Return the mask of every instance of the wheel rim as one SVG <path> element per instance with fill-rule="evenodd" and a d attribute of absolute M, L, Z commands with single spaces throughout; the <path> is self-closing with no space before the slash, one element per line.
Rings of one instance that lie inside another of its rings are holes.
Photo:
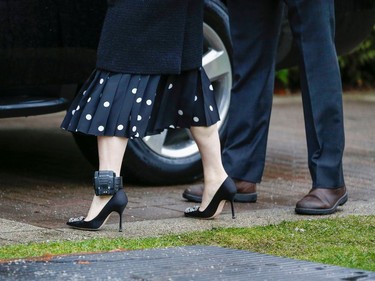
<path fill-rule="evenodd" d="M 216 91 L 215 96 L 219 111 L 221 121 L 218 122 L 219 130 L 221 129 L 224 120 L 226 119 L 230 102 L 230 94 L 232 83 L 232 73 L 229 55 L 223 42 L 217 33 L 209 25 L 204 24 L 203 28 L 204 40 L 204 52 L 202 60 L 202 64 L 210 80 Z M 198 153 L 198 149 L 188 129 L 166 129 L 160 134 L 143 138 L 143 142 L 155 153 L 166 158 L 183 158 L 191 156 Z"/>

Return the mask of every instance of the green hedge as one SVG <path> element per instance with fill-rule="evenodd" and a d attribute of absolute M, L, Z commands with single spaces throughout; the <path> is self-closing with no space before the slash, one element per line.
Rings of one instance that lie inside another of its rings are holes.
<path fill-rule="evenodd" d="M 375 25 L 369 37 L 352 53 L 341 57 L 339 57 L 339 62 L 344 90 L 359 89 L 367 89 L 375 87 Z M 299 70 L 296 68 L 291 68 L 278 71 L 276 81 L 276 87 L 290 90 L 292 92 L 299 91 Z"/>

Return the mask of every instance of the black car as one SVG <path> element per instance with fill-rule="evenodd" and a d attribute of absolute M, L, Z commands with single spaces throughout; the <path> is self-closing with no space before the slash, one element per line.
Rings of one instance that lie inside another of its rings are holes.
<path fill-rule="evenodd" d="M 107 5 L 104 0 L 0 0 L 0 118 L 46 114 L 66 110 L 78 90 L 95 66 L 96 49 Z M 162 184 L 171 184 L 187 182 L 201 177 L 202 171 L 198 150 L 188 130 L 165 130 L 162 134 L 129 142 L 123 169 L 125 177 L 145 183 Z M 204 47 L 203 65 L 216 89 L 218 89 L 216 97 L 221 117 L 220 128 L 220 135 L 225 133 L 227 113 L 230 101 L 230 91 L 232 83 L 231 58 L 231 46 L 225 1 L 215 0 L 205 0 Z M 367 36 L 375 22 L 375 0 L 336 0 L 336 39 L 338 54 L 346 54 L 355 47 Z M 287 21 L 283 25 L 279 46 L 278 69 L 294 65 L 296 60 L 292 37 Z M 75 135 L 75 140 L 86 157 L 95 164 L 97 160 L 95 137 Z"/>

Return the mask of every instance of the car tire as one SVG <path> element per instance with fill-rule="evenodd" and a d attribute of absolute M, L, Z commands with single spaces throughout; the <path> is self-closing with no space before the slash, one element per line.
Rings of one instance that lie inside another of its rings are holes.
<path fill-rule="evenodd" d="M 127 182 L 143 184 L 162 185 L 178 184 L 192 182 L 202 177 L 202 168 L 201 159 L 198 149 L 191 136 L 188 129 L 176 129 L 174 130 L 165 130 L 162 134 L 129 141 L 125 155 L 122 170 L 122 174 Z M 227 123 L 227 116 L 230 100 L 230 93 L 232 82 L 231 60 L 229 55 L 231 52 L 231 46 L 228 17 L 225 5 L 220 0 L 205 0 L 204 23 L 204 53 L 202 61 L 208 76 L 216 91 L 216 99 L 218 106 L 221 120 L 219 123 L 219 133 L 222 140 L 224 136 Z M 93 164 L 97 167 L 98 161 L 96 138 L 84 135 L 74 134 L 75 139 L 84 156 Z"/>

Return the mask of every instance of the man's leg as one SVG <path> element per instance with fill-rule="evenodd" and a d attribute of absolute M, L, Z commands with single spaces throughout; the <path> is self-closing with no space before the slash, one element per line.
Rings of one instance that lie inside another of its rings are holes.
<path fill-rule="evenodd" d="M 345 187 L 342 165 L 342 160 L 344 148 L 344 133 L 341 79 L 334 42 L 334 0 L 285 0 L 288 6 L 288 14 L 294 37 L 301 54 L 301 82 L 308 154 L 308 163 L 312 179 L 313 194 L 308 195 L 303 205 L 297 204 L 297 212 L 304 213 L 303 209 L 310 209 L 310 214 L 322 214 L 334 212 L 338 205 L 345 203 L 347 197 Z"/>
<path fill-rule="evenodd" d="M 233 50 L 234 85 L 232 91 L 231 103 L 229 111 L 228 130 L 223 156 L 224 165 L 229 175 L 234 178 L 249 182 L 256 183 L 261 181 L 264 169 L 266 149 L 271 111 L 273 90 L 274 88 L 275 60 L 282 13 L 282 2 L 277 0 L 229 0 L 228 4 Z"/>

